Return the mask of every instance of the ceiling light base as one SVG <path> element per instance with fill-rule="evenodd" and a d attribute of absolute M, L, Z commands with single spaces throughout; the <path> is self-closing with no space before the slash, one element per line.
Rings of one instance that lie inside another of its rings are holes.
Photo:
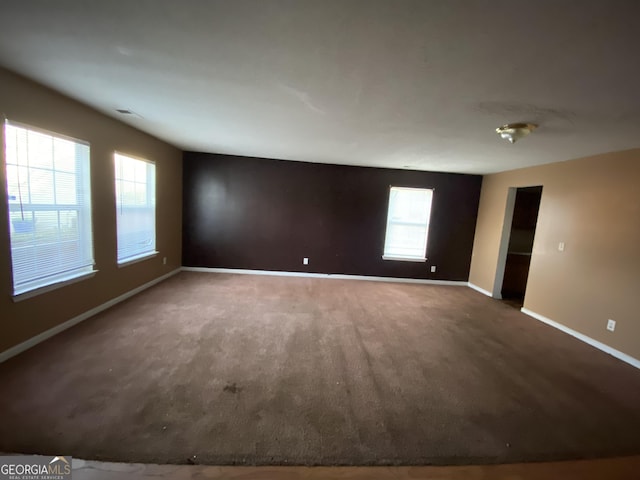
<path fill-rule="evenodd" d="M 502 138 L 508 141 L 512 144 L 518 140 L 526 136 L 538 127 L 536 124 L 526 123 L 514 123 L 512 124 L 507 124 L 497 128 L 496 131 Z"/>

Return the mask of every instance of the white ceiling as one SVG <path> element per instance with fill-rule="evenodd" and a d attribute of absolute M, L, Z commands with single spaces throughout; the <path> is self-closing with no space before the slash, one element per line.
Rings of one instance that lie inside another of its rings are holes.
<path fill-rule="evenodd" d="M 330 163 L 470 173 L 489 173 L 640 146 L 640 1 L 622 0 L 229 0 L 225 1 L 165 0 L 1 0 L 0 5 L 0 64 L 49 86 L 186 150 Z M 503 123 L 522 121 L 540 123 L 539 129 L 513 146 L 500 139 L 494 129 Z M 141 118 L 123 116 L 115 112 L 118 107 L 135 111 Z"/>

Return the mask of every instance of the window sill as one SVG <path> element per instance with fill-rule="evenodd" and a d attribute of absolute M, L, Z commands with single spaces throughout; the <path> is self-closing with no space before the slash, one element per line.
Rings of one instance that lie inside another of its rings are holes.
<path fill-rule="evenodd" d="M 383 260 L 401 261 L 412 262 L 426 262 L 427 258 L 417 257 L 405 257 L 387 256 L 383 255 Z"/>
<path fill-rule="evenodd" d="M 13 295 L 12 298 L 13 302 L 20 302 L 54 290 L 91 278 L 99 271 L 97 270 L 93 270 L 86 273 L 82 273 L 76 276 L 70 277 L 52 284 L 40 287 L 20 293 Z"/>
<path fill-rule="evenodd" d="M 134 257 L 131 257 L 121 262 L 118 262 L 118 268 L 121 268 L 156 257 L 160 253 L 157 251 L 145 253 Z"/>

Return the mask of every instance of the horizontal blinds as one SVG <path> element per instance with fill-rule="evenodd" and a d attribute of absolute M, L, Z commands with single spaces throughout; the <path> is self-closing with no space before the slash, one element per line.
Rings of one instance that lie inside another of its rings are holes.
<path fill-rule="evenodd" d="M 8 206 L 14 295 L 22 293 L 65 280 L 92 271 L 93 263 L 90 180 L 90 148 L 86 143 L 16 124 L 6 122 L 4 130 Z"/>
<path fill-rule="evenodd" d="M 425 189 L 398 187 L 391 187 L 390 192 L 387 224 L 384 251 L 384 256 L 411 259 L 425 259 L 433 190 Z"/>
<path fill-rule="evenodd" d="M 117 255 L 118 263 L 124 263 L 154 252 L 156 236 L 155 227 L 156 223 L 155 200 L 155 165 L 147 161 L 133 158 L 116 153 L 114 156 L 115 160 L 115 176 L 117 219 Z"/>

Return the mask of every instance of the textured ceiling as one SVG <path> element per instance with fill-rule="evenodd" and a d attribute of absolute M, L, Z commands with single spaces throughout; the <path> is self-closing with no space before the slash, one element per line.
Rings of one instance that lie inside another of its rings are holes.
<path fill-rule="evenodd" d="M 318 162 L 471 173 L 488 173 L 640 146 L 640 27 L 640 3 L 636 0 L 490 0 L 251 0 L 207 1 L 1 0 L 0 5 L 0 64 L 49 86 L 186 150 L 213 152 Z M 534 133 L 512 146 L 499 138 L 494 128 L 508 122 L 533 122 L 541 125 Z M 131 109 L 139 116 L 124 117 L 114 111 L 119 108 Z"/>

